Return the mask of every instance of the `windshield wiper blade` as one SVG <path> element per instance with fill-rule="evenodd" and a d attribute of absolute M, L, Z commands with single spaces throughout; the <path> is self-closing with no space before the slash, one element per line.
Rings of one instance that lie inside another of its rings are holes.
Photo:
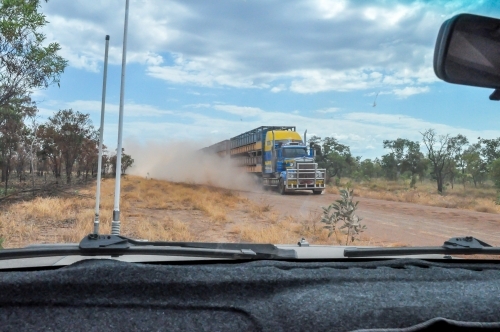
<path fill-rule="evenodd" d="M 284 259 L 297 258 L 296 252 L 292 250 L 279 249 L 273 245 L 216 243 L 192 243 L 188 242 L 142 241 L 133 240 L 123 236 L 115 235 L 97 235 L 91 234 L 83 238 L 79 245 L 74 244 L 62 245 L 47 245 L 37 246 L 15 249 L 6 249 L 0 250 L 0 260 L 57 256 L 106 256 L 139 255 L 179 256 L 213 258 L 238 259 Z"/>
<path fill-rule="evenodd" d="M 395 256 L 418 255 L 436 254 L 451 255 L 471 255 L 475 254 L 496 255 L 500 255 L 500 247 L 494 247 L 482 241 L 470 236 L 464 237 L 455 237 L 444 242 L 443 246 L 429 247 L 412 247 L 370 248 L 346 248 L 344 251 L 344 256 L 351 258 L 359 258 L 381 256 Z"/>

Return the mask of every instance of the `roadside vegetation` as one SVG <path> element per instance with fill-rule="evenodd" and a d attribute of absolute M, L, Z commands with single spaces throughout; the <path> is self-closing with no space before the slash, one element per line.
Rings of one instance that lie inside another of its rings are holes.
<path fill-rule="evenodd" d="M 296 243 L 302 237 L 315 244 L 344 244 L 345 240 L 335 241 L 342 235 L 341 230 L 336 230 L 337 236 L 328 236 L 329 232 L 321 221 L 321 212 L 300 216 L 283 215 L 264 202 L 251 201 L 230 190 L 207 186 L 147 179 L 133 176 L 124 176 L 122 180 L 121 205 L 122 235 L 140 239 L 176 241 L 287 243 Z M 15 201 L 6 202 L 0 212 L 0 236 L 4 248 L 17 247 L 33 243 L 45 243 L 78 242 L 93 230 L 95 182 L 56 194 Z M 102 193 L 100 216 L 100 233 L 109 234 L 113 207 L 114 179 L 104 179 L 101 187 Z M 361 236 L 357 244 L 376 245 L 385 245 Z"/>
<path fill-rule="evenodd" d="M 37 104 L 33 98 L 33 93 L 54 85 L 60 86 L 60 78 L 69 62 L 60 56 L 61 46 L 56 42 L 49 43 L 43 31 L 48 22 L 45 15 L 40 12 L 41 7 L 40 0 L 11 0 L 0 2 L 0 147 L 0 197 L 28 191 L 26 183 L 30 183 L 32 193 L 46 189 L 35 185 L 41 177 L 47 185 L 47 175 L 53 174 L 56 184 L 71 184 L 75 177 L 87 179 L 96 173 L 98 155 L 97 151 L 98 141 L 97 129 L 93 127 L 89 114 L 85 114 L 73 109 L 53 110 L 53 115 L 44 121 L 40 120 Z M 115 171 L 116 153 L 105 151 L 103 158 L 103 173 Z M 120 171 L 123 175 L 134 162 L 130 155 L 124 154 L 122 158 L 122 167 Z"/>
<path fill-rule="evenodd" d="M 487 182 L 476 188 L 470 187 L 464 189 L 461 187 L 450 188 L 447 186 L 443 194 L 437 193 L 435 189 L 435 184 L 427 179 L 410 188 L 409 180 L 390 181 L 382 178 L 359 181 L 359 182 L 349 178 L 343 178 L 339 180 L 340 186 L 330 185 L 326 191 L 327 193 L 340 194 L 340 191 L 343 186 L 349 186 L 355 190 L 358 197 L 370 198 L 391 201 L 410 203 L 447 208 L 453 208 L 470 210 L 479 212 L 494 213 L 500 213 L 500 206 L 496 203 L 497 190 L 492 184 Z"/>
<path fill-rule="evenodd" d="M 452 208 L 459 208 L 492 213 L 499 213 L 500 193 L 500 138 L 492 139 L 479 138 L 476 143 L 471 143 L 468 138 L 460 134 L 454 136 L 437 134 L 433 129 L 428 129 L 420 133 L 422 137 L 422 141 L 412 141 L 402 138 L 383 141 L 383 148 L 389 152 L 379 158 L 367 159 L 352 154 L 349 147 L 330 137 L 323 138 L 313 136 L 309 141 L 310 147 L 316 151 L 316 159 L 320 168 L 325 168 L 329 185 L 327 192 L 340 194 L 340 188 L 347 186 L 353 188 L 360 197 L 366 197 Z"/>

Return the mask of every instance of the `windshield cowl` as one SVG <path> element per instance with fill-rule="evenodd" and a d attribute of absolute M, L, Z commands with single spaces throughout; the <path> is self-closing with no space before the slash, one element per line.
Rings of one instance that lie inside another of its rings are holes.
<path fill-rule="evenodd" d="M 7 269 L 52 266 L 63 266 L 87 259 L 111 259 L 128 262 L 163 262 L 233 260 L 241 261 L 256 260 L 333 260 L 380 259 L 401 259 L 405 258 L 438 260 L 451 259 L 450 253 L 465 254 L 473 254 L 483 250 L 496 254 L 500 253 L 500 248 L 492 247 L 481 241 L 470 237 L 460 238 L 452 238 L 440 247 L 426 247 L 386 248 L 374 246 L 348 246 L 310 245 L 304 238 L 296 244 L 279 244 L 221 243 L 181 242 L 158 242 L 138 241 L 119 236 L 101 236 L 103 241 L 93 239 L 89 236 L 85 238 L 78 244 L 48 244 L 32 245 L 18 249 L 7 249 L 0 251 L 0 269 Z"/>

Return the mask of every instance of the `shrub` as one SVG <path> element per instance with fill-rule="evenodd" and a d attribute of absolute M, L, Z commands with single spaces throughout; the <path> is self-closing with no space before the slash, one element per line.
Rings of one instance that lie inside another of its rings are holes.
<path fill-rule="evenodd" d="M 349 244 L 349 242 L 353 242 L 359 238 L 359 234 L 366 229 L 366 225 L 362 225 L 359 221 L 363 220 L 355 214 L 359 202 L 353 202 L 353 191 L 349 187 L 340 190 L 341 199 L 335 201 L 327 207 L 323 207 L 323 213 L 321 221 L 327 225 L 323 227 L 329 230 L 329 237 L 334 233 L 339 244 L 340 240 L 338 236 L 338 230 L 346 236 L 345 246 Z M 337 225 L 340 221 L 342 225 Z"/>

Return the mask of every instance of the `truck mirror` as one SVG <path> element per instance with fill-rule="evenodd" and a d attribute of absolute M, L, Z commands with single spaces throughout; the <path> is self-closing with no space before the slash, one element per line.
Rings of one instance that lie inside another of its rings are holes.
<path fill-rule="evenodd" d="M 434 54 L 434 71 L 438 78 L 450 83 L 473 86 L 500 89 L 500 20 L 493 18 L 469 14 L 459 14 L 444 22 L 441 27 L 437 37 Z"/>

